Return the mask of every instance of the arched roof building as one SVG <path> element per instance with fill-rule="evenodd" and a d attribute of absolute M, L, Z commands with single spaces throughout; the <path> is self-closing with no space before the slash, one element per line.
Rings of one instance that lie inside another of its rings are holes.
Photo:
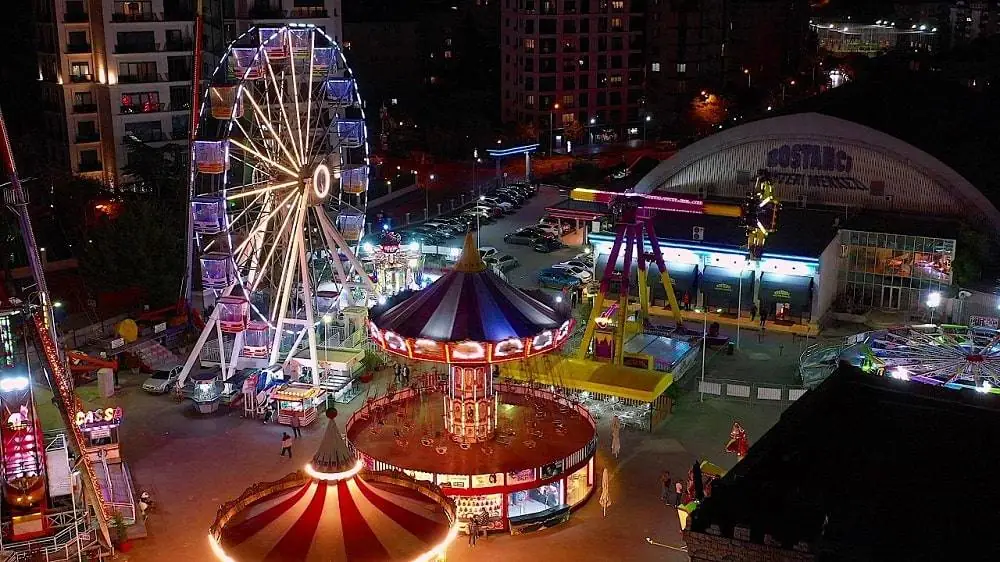
<path fill-rule="evenodd" d="M 853 209 L 947 217 L 976 217 L 977 221 L 1000 227 L 1000 211 L 977 189 L 958 173 L 933 156 L 892 136 L 859 124 L 817 113 L 801 113 L 760 120 L 719 132 L 686 147 L 658 166 L 637 183 L 635 192 L 667 191 L 711 198 L 736 198 L 744 196 L 758 170 L 767 170 L 775 181 L 779 198 L 788 205 L 847 207 Z"/>

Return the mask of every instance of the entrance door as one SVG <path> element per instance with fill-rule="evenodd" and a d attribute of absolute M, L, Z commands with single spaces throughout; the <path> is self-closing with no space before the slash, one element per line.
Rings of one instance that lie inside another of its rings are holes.
<path fill-rule="evenodd" d="M 885 309 L 899 310 L 900 306 L 900 301 L 901 287 L 882 286 L 882 296 L 881 307 Z"/>

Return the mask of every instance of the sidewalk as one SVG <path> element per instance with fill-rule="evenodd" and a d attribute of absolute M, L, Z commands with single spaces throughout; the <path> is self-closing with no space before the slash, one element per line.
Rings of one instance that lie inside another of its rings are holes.
<path fill-rule="evenodd" d="M 769 319 L 764 330 L 770 332 L 790 334 L 798 336 L 811 337 L 817 337 L 819 333 L 819 326 L 798 324 L 787 325 L 774 322 Z M 733 317 L 712 312 L 708 312 L 708 323 L 717 322 L 722 326 L 730 326 L 735 330 L 738 321 L 741 330 L 760 331 L 759 318 L 752 321 L 746 313 L 738 320 Z M 649 315 L 666 317 L 672 320 L 674 315 L 671 310 L 663 306 L 649 305 Z M 681 310 L 685 322 L 703 323 L 705 321 L 704 314 L 691 310 Z"/>

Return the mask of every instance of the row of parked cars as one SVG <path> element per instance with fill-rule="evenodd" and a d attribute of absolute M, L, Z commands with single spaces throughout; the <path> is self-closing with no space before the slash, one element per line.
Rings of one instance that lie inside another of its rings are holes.
<path fill-rule="evenodd" d="M 522 206 L 525 201 L 537 194 L 537 186 L 524 183 L 519 183 L 501 187 L 481 196 L 475 205 L 438 217 L 414 227 L 403 228 L 399 231 L 405 242 L 416 241 L 430 245 L 439 245 L 476 227 L 477 221 L 480 225 L 492 223 L 506 214 L 513 213 Z"/>
<path fill-rule="evenodd" d="M 566 246 L 561 242 L 561 237 L 571 231 L 572 227 L 566 223 L 562 223 L 557 219 L 546 215 L 541 218 L 537 224 L 521 228 L 515 231 L 504 234 L 504 241 L 509 244 L 532 246 L 535 251 L 547 253 Z"/>
<path fill-rule="evenodd" d="M 589 253 L 581 253 L 568 260 L 553 265 L 538 272 L 537 278 L 538 286 L 558 289 L 573 288 L 587 285 L 594 281 L 593 267 L 594 269 L 593 255 Z"/>

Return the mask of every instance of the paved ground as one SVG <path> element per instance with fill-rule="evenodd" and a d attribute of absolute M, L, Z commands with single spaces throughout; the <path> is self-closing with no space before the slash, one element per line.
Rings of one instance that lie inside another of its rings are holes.
<path fill-rule="evenodd" d="M 321 423 L 303 430 L 303 437 L 293 447 L 293 461 L 280 457 L 278 443 L 284 427 L 242 419 L 238 413 L 196 416 L 190 402 L 178 403 L 168 396 L 151 396 L 138 389 L 144 376 L 123 374 L 121 393 L 107 401 L 97 400 L 90 386 L 80 390 L 91 402 L 121 405 L 126 411 L 122 428 L 123 452 L 141 489 L 151 490 L 159 505 L 148 521 L 149 538 L 136 542 L 134 550 L 120 559 L 140 561 L 211 560 L 206 541 L 207 530 L 220 504 L 239 495 L 251 483 L 276 479 L 302 466 L 313 454 L 323 431 Z M 706 459 L 728 468 L 737 460 L 723 451 L 731 423 L 737 419 L 746 427 L 752 441 L 766 431 L 781 413 L 781 405 L 751 405 L 708 398 L 702 403 L 696 393 L 682 394 L 672 417 L 651 433 L 624 433 L 621 459 L 610 458 L 607 420 L 601 420 L 597 474 L 607 466 L 612 475 L 611 494 L 614 502 L 604 518 L 596 494 L 566 525 L 525 536 L 494 535 L 471 550 L 463 539 L 451 551 L 448 559 L 459 561 L 490 559 L 530 561 L 541 555 L 551 561 L 627 559 L 638 560 L 684 560 L 684 555 L 646 543 L 646 536 L 666 545 L 681 543 L 675 512 L 658 502 L 658 474 L 665 469 L 683 476 L 695 459 Z M 793 355 L 780 350 L 781 340 L 777 337 L 759 342 L 746 342 L 738 356 L 709 355 L 708 376 L 757 380 L 793 380 Z M 361 399 L 339 410 L 338 422 L 343 423 Z M 386 373 L 373 382 L 382 389 L 390 377 Z"/>

